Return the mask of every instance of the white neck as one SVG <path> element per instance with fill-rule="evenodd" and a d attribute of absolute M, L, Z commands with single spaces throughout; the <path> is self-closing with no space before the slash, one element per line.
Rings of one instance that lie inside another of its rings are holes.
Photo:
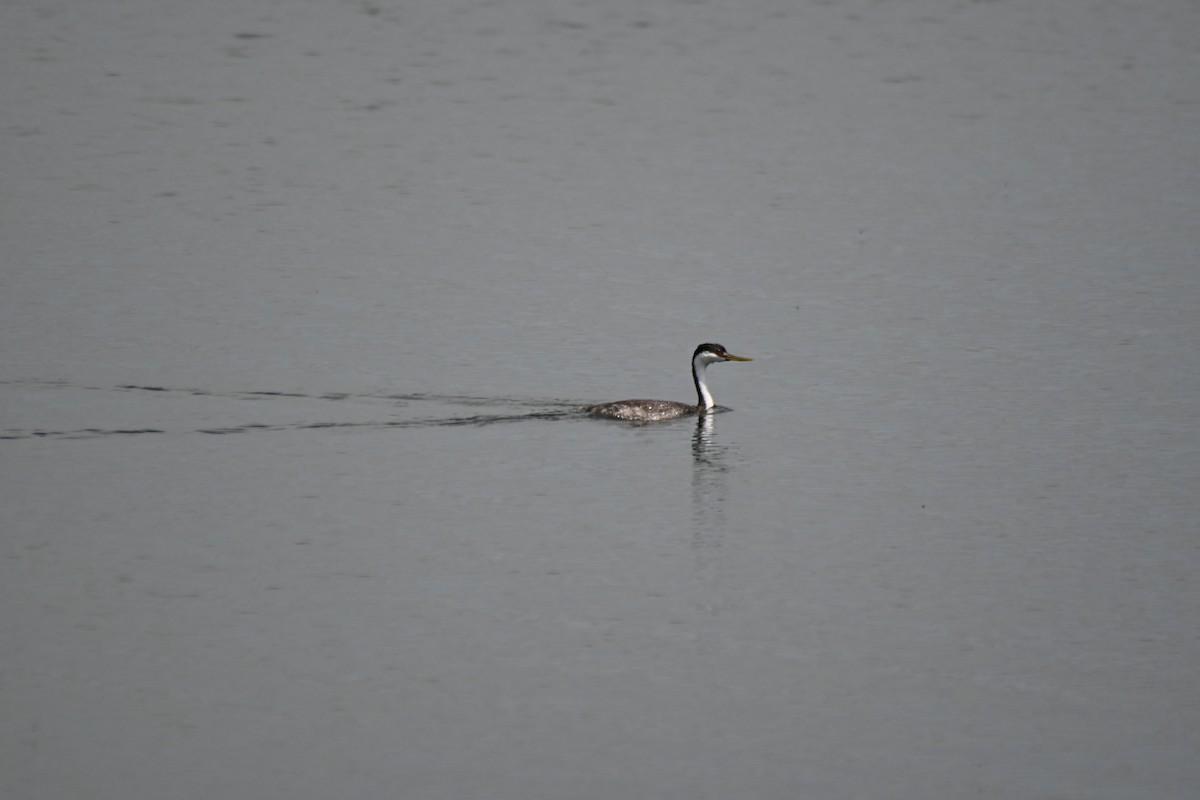
<path fill-rule="evenodd" d="M 716 360 L 710 353 L 702 352 L 694 357 L 692 366 L 694 381 L 698 396 L 698 404 L 701 409 L 707 411 L 712 410 L 715 406 L 715 402 L 707 386 L 705 378 L 707 365 Z"/>

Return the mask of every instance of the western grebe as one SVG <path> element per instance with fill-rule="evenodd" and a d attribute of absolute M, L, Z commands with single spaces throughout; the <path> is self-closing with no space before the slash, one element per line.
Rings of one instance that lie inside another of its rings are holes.
<path fill-rule="evenodd" d="M 703 343 L 695 349 L 692 359 L 692 373 L 698 399 L 695 405 L 672 401 L 634 399 L 589 406 L 584 409 L 587 414 L 629 421 L 646 422 L 667 420 L 709 412 L 715 408 L 715 403 L 705 381 L 705 370 L 709 364 L 726 361 L 749 361 L 753 359 L 729 354 L 721 344 Z"/>

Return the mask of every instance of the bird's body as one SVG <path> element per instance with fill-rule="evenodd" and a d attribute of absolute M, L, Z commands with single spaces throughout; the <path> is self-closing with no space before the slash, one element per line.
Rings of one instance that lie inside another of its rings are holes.
<path fill-rule="evenodd" d="M 668 420 L 688 416 L 695 415 L 701 411 L 701 407 L 675 401 L 632 399 L 590 406 L 586 410 L 590 415 L 628 421 L 647 422 Z"/>
<path fill-rule="evenodd" d="M 634 422 L 651 422 L 669 420 L 711 412 L 716 406 L 705 380 L 705 370 L 709 364 L 725 361 L 750 361 L 750 358 L 731 355 L 720 344 L 706 343 L 698 346 L 692 356 L 692 375 L 697 394 L 697 404 L 689 404 L 673 401 L 635 399 L 612 402 L 585 407 L 584 411 L 590 415 Z"/>

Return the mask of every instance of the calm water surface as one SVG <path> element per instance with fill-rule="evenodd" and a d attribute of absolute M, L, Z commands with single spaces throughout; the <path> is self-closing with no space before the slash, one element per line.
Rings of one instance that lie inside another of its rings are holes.
<path fill-rule="evenodd" d="M 1140 8 L 1003 3 L 813 4 L 793 9 L 620 3 L 546 10 L 517 1 L 494 4 L 319 4 L 280 16 L 266 5 L 173 3 L 4 13 L 6 196 L 1 386 L 0 795 L 16 797 L 810 798 L 1186 798 L 1200 790 L 1196 688 L 1200 496 L 1195 124 L 1195 7 L 1166 0 Z M 689 355 L 704 340 L 756 359 L 710 369 L 713 392 L 728 414 L 641 427 L 580 417 L 579 405 L 631 397 L 690 400 Z"/>

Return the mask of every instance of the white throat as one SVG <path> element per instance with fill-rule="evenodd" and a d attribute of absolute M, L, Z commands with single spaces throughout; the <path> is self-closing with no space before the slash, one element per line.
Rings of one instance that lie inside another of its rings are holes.
<path fill-rule="evenodd" d="M 693 358 L 693 370 L 694 380 L 698 396 L 698 402 L 701 409 L 709 411 L 715 407 L 715 402 L 706 382 L 706 368 L 708 364 L 723 360 L 711 353 L 701 352 Z"/>

